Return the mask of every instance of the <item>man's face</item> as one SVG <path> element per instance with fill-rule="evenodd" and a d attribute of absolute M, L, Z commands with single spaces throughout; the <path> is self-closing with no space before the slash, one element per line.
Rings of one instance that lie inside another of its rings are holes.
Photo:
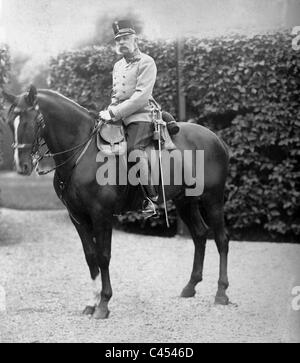
<path fill-rule="evenodd" d="M 116 42 L 117 52 L 123 55 L 124 56 L 132 54 L 135 51 L 136 47 L 136 36 L 133 34 L 129 34 L 131 35 L 124 35 L 119 37 L 115 40 Z"/>

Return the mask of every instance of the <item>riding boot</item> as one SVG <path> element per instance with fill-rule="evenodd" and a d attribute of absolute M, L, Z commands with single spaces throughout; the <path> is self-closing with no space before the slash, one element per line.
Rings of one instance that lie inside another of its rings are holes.
<path fill-rule="evenodd" d="M 162 112 L 162 116 L 163 120 L 167 123 L 167 128 L 170 135 L 174 135 L 178 133 L 180 130 L 180 128 L 173 116 L 169 113 L 165 111 Z"/>
<path fill-rule="evenodd" d="M 148 160 L 146 153 L 145 152 L 145 157 L 141 158 L 140 161 L 141 168 L 140 171 L 140 178 L 142 186 L 143 189 L 146 195 L 146 199 L 144 200 L 142 208 L 142 212 L 145 216 L 147 218 L 151 217 L 157 214 L 157 211 L 156 211 L 158 207 L 157 203 L 158 199 L 158 195 L 154 185 L 152 185 L 150 166 Z"/>

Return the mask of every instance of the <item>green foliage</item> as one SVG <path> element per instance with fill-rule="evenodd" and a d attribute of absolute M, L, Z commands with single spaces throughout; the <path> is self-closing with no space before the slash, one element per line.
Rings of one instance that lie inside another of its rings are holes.
<path fill-rule="evenodd" d="M 2 91 L 4 86 L 8 81 L 9 74 L 10 68 L 10 61 L 8 49 L 5 45 L 0 45 L 0 110 L 4 109 L 3 108 L 4 98 L 3 100 Z"/>
<path fill-rule="evenodd" d="M 228 199 L 226 206 L 227 223 L 235 230 L 257 227 L 265 230 L 272 234 L 291 235 L 296 236 L 300 234 L 300 191 L 299 153 L 300 141 L 300 111 L 299 107 L 300 93 L 300 52 L 294 52 L 291 46 L 292 38 L 287 32 L 268 35 L 258 35 L 251 38 L 240 37 L 217 39 L 207 41 L 191 40 L 185 43 L 185 56 L 184 73 L 192 76 L 184 78 L 189 110 L 200 118 L 211 114 L 246 108 L 253 112 L 237 117 L 229 127 L 223 129 L 219 133 L 231 149 L 230 173 L 227 185 Z M 218 129 L 222 129 L 222 125 L 218 125 Z"/>
<path fill-rule="evenodd" d="M 84 106 L 93 109 L 101 109 L 109 104 L 111 88 L 111 76 L 113 65 L 117 58 L 112 47 L 102 48 L 104 47 L 97 47 L 93 48 L 89 48 L 76 52 L 69 52 L 63 53 L 51 61 L 51 72 L 50 87 L 57 90 L 66 96 L 74 100 Z"/>
<path fill-rule="evenodd" d="M 5 46 L 0 44 L 0 169 L 6 166 L 6 162 L 5 158 L 6 152 L 5 135 L 5 131 L 3 128 L 4 124 L 2 118 L 3 120 L 3 116 L 2 116 L 4 100 L 2 94 L 3 89 L 4 85 L 8 82 L 8 76 L 10 68 L 10 60 L 8 50 L 9 49 Z M 0 188 L 0 192 L 1 194 L 1 190 Z M 1 199 L 0 202 L 1 204 Z"/>
<path fill-rule="evenodd" d="M 207 121 L 206 126 L 216 129 L 229 146 L 231 153 L 230 173 L 227 185 L 226 217 L 228 226 L 238 231 L 250 228 L 259 228 L 273 235 L 300 236 L 299 202 L 300 178 L 299 168 L 300 148 L 300 111 L 299 107 L 300 91 L 300 53 L 291 49 L 292 38 L 288 32 L 279 32 L 274 34 L 258 35 L 252 37 L 236 36 L 201 40 L 193 39 L 185 41 L 182 64 L 184 89 L 186 96 L 188 118 L 192 117 L 199 121 L 211 115 L 247 109 L 252 111 L 244 116 L 239 116 L 228 126 L 224 118 L 219 118 L 218 126 Z M 108 105 L 111 91 L 111 74 L 113 65 L 117 58 L 112 47 L 102 48 L 90 48 L 76 52 L 65 53 L 52 60 L 51 77 L 51 86 L 85 106 L 99 110 Z M 177 109 L 176 47 L 174 43 L 141 41 L 141 49 L 152 56 L 155 60 L 158 68 L 158 75 L 154 95 L 163 108 L 176 115 Z M 122 222 L 140 223 L 137 215 L 133 214 Z M 176 219 L 174 207 L 169 205 L 170 213 L 174 224 Z M 163 213 L 161 218 L 151 223 L 161 226 L 164 222 Z"/>

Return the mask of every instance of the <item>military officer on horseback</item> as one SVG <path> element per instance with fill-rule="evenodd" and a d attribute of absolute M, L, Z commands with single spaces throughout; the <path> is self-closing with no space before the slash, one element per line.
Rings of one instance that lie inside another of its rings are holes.
<path fill-rule="evenodd" d="M 140 162 L 140 180 L 148 180 L 147 184 L 143 184 L 143 189 L 147 197 L 144 204 L 143 211 L 146 217 L 153 216 L 156 212 L 158 196 L 155 188 L 152 184 L 149 169 L 149 161 L 145 148 L 152 142 L 153 134 L 153 109 L 158 107 L 152 95 L 154 85 L 156 80 L 157 70 L 156 65 L 153 58 L 139 50 L 136 33 L 134 28 L 131 22 L 127 20 L 122 20 L 113 23 L 113 27 L 115 38 L 117 52 L 124 57 L 114 65 L 113 74 L 113 89 L 111 103 L 108 109 L 100 112 L 100 118 L 106 121 L 117 121 L 122 120 L 126 130 L 128 153 L 134 150 L 139 150 L 142 156 Z M 169 132 L 173 135 L 179 131 L 177 123 L 171 115 L 165 113 Z"/>

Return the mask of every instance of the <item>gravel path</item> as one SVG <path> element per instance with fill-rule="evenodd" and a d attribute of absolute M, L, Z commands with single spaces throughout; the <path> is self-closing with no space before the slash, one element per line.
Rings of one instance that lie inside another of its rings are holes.
<path fill-rule="evenodd" d="M 188 278 L 192 268 L 193 244 L 189 239 L 180 237 L 172 238 L 162 238 L 127 234 L 119 231 L 114 231 L 111 267 L 111 277 L 114 294 L 110 304 L 111 315 L 107 321 L 96 321 L 80 314 L 90 295 L 90 279 L 80 242 L 74 228 L 69 222 L 65 211 L 37 212 L 18 211 L 2 209 L 0 223 L 0 286 L 4 287 L 7 297 L 6 312 L 0 312 L 0 341 L 7 342 L 300 342 L 300 311 L 291 310 L 292 287 L 300 284 L 300 245 L 285 244 L 230 242 L 229 274 L 230 286 L 227 292 L 233 304 L 226 307 L 214 305 L 214 295 L 216 291 L 218 275 L 218 255 L 214 242 L 208 241 L 203 282 L 198 286 L 196 298 L 186 300 L 178 297 Z"/>

